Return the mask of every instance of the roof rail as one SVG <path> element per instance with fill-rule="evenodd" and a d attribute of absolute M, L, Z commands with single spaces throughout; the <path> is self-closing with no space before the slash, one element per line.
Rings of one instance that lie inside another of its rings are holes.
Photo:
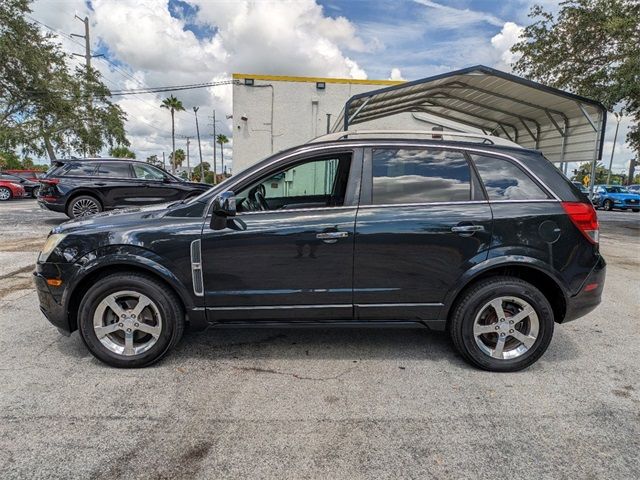
<path fill-rule="evenodd" d="M 475 133 L 452 131 L 428 130 L 354 130 L 352 131 L 344 131 L 327 134 L 310 140 L 308 143 L 314 143 L 328 141 L 337 141 L 346 139 L 350 137 L 367 136 L 374 136 L 387 138 L 391 135 L 429 136 L 434 140 L 444 140 L 444 137 L 454 137 L 476 139 L 482 143 L 496 145 L 501 145 L 522 148 L 519 144 L 496 136 L 479 133 Z"/>

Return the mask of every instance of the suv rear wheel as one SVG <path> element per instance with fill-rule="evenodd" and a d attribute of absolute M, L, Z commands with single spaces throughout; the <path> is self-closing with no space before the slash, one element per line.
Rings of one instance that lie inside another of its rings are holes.
<path fill-rule="evenodd" d="M 454 308 L 449 327 L 454 346 L 465 359 L 479 368 L 492 371 L 515 371 L 523 369 L 537 361 L 547 348 L 553 335 L 554 321 L 553 311 L 546 297 L 535 287 L 527 282 L 515 277 L 494 277 L 479 282 L 464 293 Z"/>
<path fill-rule="evenodd" d="M 83 195 L 73 198 L 67 208 L 67 215 L 71 218 L 75 218 L 93 215 L 102 211 L 102 205 L 95 197 L 88 195 Z"/>
<path fill-rule="evenodd" d="M 107 276 L 89 289 L 82 301 L 79 309 L 78 320 L 80 334 L 84 342 L 95 357 L 112 366 L 126 368 L 147 366 L 159 360 L 179 342 L 184 329 L 184 314 L 180 306 L 180 301 L 172 290 L 152 277 L 146 275 L 130 273 L 119 273 Z"/>

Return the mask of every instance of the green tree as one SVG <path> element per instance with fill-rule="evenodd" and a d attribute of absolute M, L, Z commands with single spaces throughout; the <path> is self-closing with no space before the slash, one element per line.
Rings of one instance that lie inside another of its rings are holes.
<path fill-rule="evenodd" d="M 627 138 L 633 149 L 640 153 L 640 5 L 637 0 L 569 0 L 561 2 L 559 12 L 556 17 L 539 5 L 533 6 L 528 16 L 534 20 L 532 24 L 525 28 L 520 41 L 512 47 L 512 52 L 522 54 L 521 58 L 513 65 L 515 71 L 527 77 L 558 88 L 568 89 L 576 93 L 602 102 L 608 110 L 621 108 L 623 113 L 633 116 L 634 122 Z"/>
<path fill-rule="evenodd" d="M 160 159 L 159 161 L 158 155 L 154 155 L 151 155 L 146 158 L 146 162 L 152 165 L 160 167 L 163 167 L 162 161 Z"/>
<path fill-rule="evenodd" d="M 216 138 L 216 143 L 220 144 L 221 156 L 221 166 L 224 171 L 224 144 L 228 143 L 229 141 L 225 134 L 218 134 Z M 214 179 L 214 184 L 218 183 L 217 182 L 215 176 Z"/>
<path fill-rule="evenodd" d="M 205 180 L 206 182 L 207 174 L 210 170 L 210 164 L 207 162 L 202 162 L 202 163 L 195 166 L 192 173 L 192 179 L 197 182 L 201 181 L 201 171 L 204 170 L 205 174 Z"/>
<path fill-rule="evenodd" d="M 70 71 L 67 64 L 68 57 L 54 41 L 51 34 L 44 34 L 33 24 L 27 21 L 26 16 L 31 12 L 28 0 L 4 0 L 0 5 L 0 97 L 0 149 L 7 151 L 20 147 L 24 153 L 45 154 L 52 160 L 60 153 L 69 153 L 97 154 L 102 148 L 116 144 L 129 145 L 124 129 L 125 113 L 110 101 L 110 92 L 102 82 L 97 70 L 82 68 Z"/>
<path fill-rule="evenodd" d="M 166 98 L 162 101 L 161 108 L 169 109 L 171 116 L 172 138 L 172 158 L 176 150 L 175 147 L 175 111 L 185 111 L 182 102 L 172 95 L 170 97 Z M 175 165 L 172 161 L 172 173 L 175 173 Z"/>
<path fill-rule="evenodd" d="M 126 158 L 135 159 L 137 155 L 127 147 L 122 145 L 118 145 L 118 146 L 111 148 L 109 152 L 110 155 L 115 158 Z"/>
<path fill-rule="evenodd" d="M 172 165 L 175 165 L 175 167 L 181 167 L 186 158 L 186 157 L 185 153 L 183 149 L 179 149 L 175 150 L 175 158 L 174 160 L 174 155 L 173 153 L 169 155 L 169 158 Z"/>

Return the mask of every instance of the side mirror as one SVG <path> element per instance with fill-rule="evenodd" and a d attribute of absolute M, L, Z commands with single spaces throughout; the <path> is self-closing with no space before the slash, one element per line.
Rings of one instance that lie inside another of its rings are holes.
<path fill-rule="evenodd" d="M 235 194 L 231 191 L 226 191 L 217 195 L 214 199 L 212 205 L 212 213 L 211 228 L 215 230 L 220 230 L 226 228 L 227 224 L 227 220 L 231 217 L 235 217 L 236 213 L 236 205 Z"/>

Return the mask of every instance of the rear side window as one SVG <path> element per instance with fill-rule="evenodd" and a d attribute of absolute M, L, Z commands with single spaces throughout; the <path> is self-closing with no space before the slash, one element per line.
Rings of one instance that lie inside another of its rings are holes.
<path fill-rule="evenodd" d="M 548 195 L 518 166 L 505 159 L 493 157 L 472 154 L 471 157 L 483 182 L 489 198 L 489 200 L 525 200 L 548 199 Z"/>
<path fill-rule="evenodd" d="M 372 204 L 405 204 L 438 202 L 469 201 L 471 197 L 470 167 L 463 153 L 436 149 L 374 149 L 372 159 L 372 171 L 373 175 L 372 194 Z"/>
<path fill-rule="evenodd" d="M 96 167 L 96 164 L 92 162 L 78 162 L 76 163 L 70 163 L 66 164 L 66 168 L 62 172 L 62 176 L 92 176 L 93 173 Z M 55 172 L 51 172 L 52 174 Z"/>
<path fill-rule="evenodd" d="M 100 177 L 121 178 L 131 178 L 131 174 L 130 167 L 128 163 L 120 162 L 103 162 L 105 163 L 100 163 L 97 171 L 96 175 Z"/>

